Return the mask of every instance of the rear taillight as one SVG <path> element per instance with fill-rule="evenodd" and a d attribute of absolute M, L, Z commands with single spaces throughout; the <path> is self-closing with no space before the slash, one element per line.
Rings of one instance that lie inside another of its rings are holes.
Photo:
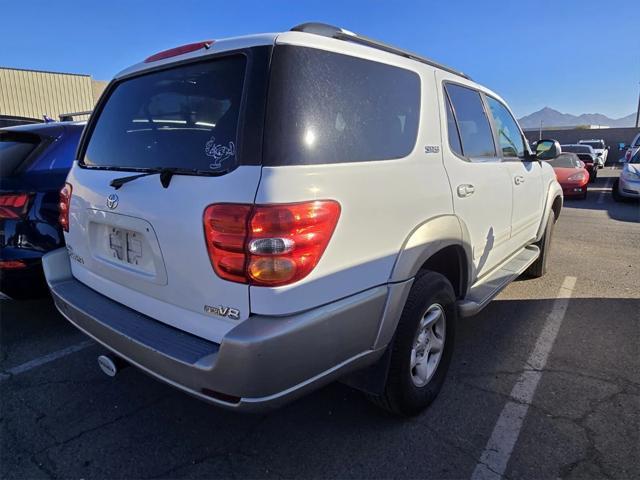
<path fill-rule="evenodd" d="M 25 215 L 28 209 L 29 201 L 32 195 L 28 193 L 16 193 L 14 194 L 0 194 L 0 219 L 17 219 Z"/>
<path fill-rule="evenodd" d="M 330 240 L 340 215 L 340 206 L 336 201 L 323 200 L 300 203 L 268 205 L 214 204 L 206 208 L 204 214 L 205 238 L 211 262 L 216 274 L 225 280 L 262 286 L 279 286 L 293 283 L 307 276 L 318 263 Z"/>
<path fill-rule="evenodd" d="M 70 203 L 72 192 L 72 185 L 66 182 L 64 186 L 60 191 L 59 208 L 59 223 L 62 228 L 65 232 L 69 232 L 69 215 Z"/>
<path fill-rule="evenodd" d="M 19 269 L 24 268 L 28 265 L 22 260 L 0 260 L 0 269 Z"/>

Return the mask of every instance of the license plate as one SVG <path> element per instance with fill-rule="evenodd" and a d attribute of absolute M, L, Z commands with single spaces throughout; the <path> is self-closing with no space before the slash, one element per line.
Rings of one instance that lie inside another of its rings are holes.
<path fill-rule="evenodd" d="M 108 230 L 108 244 L 110 252 L 113 258 L 127 264 L 134 265 L 139 265 L 143 260 L 143 242 L 140 234 L 136 232 L 113 227 Z"/>

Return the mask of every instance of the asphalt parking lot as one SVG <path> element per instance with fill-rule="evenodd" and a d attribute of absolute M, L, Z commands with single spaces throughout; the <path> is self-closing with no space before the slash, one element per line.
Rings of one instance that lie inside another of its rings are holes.
<path fill-rule="evenodd" d="M 331 385 L 280 410 L 264 415 L 244 415 L 217 409 L 158 382 L 131 367 L 112 379 L 101 373 L 95 359 L 103 350 L 65 322 L 48 299 L 22 302 L 1 301 L 1 396 L 0 477 L 5 478 L 266 478 L 278 477 L 329 478 L 496 478 L 500 472 L 507 478 L 640 478 L 640 205 L 613 203 L 609 188 L 618 170 L 604 169 L 585 202 L 568 200 L 556 228 L 549 273 L 543 279 L 516 281 L 478 316 L 461 321 L 453 363 L 441 395 L 424 415 L 405 421 L 380 412 L 356 392 L 340 384 Z"/>

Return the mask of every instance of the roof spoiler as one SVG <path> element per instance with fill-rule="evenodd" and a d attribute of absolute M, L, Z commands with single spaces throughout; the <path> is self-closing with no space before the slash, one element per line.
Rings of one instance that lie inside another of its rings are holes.
<path fill-rule="evenodd" d="M 403 50 L 367 37 L 360 35 L 345 29 L 327 24 L 314 22 L 309 22 L 298 25 L 292 28 L 291 31 L 304 32 L 355 43 L 381 50 L 420 62 L 470 80 L 472 79 L 464 73 L 409 51 Z"/>

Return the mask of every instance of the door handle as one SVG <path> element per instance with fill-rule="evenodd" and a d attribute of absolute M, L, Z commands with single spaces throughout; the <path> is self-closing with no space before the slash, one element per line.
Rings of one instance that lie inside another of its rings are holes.
<path fill-rule="evenodd" d="M 520 175 L 516 176 L 515 175 L 514 180 L 515 184 L 518 185 L 523 184 L 525 181 L 525 177 Z"/>
<path fill-rule="evenodd" d="M 457 193 L 459 197 L 463 198 L 467 197 L 471 195 L 475 192 L 475 188 L 473 185 L 469 184 L 462 184 L 457 187 Z"/>

